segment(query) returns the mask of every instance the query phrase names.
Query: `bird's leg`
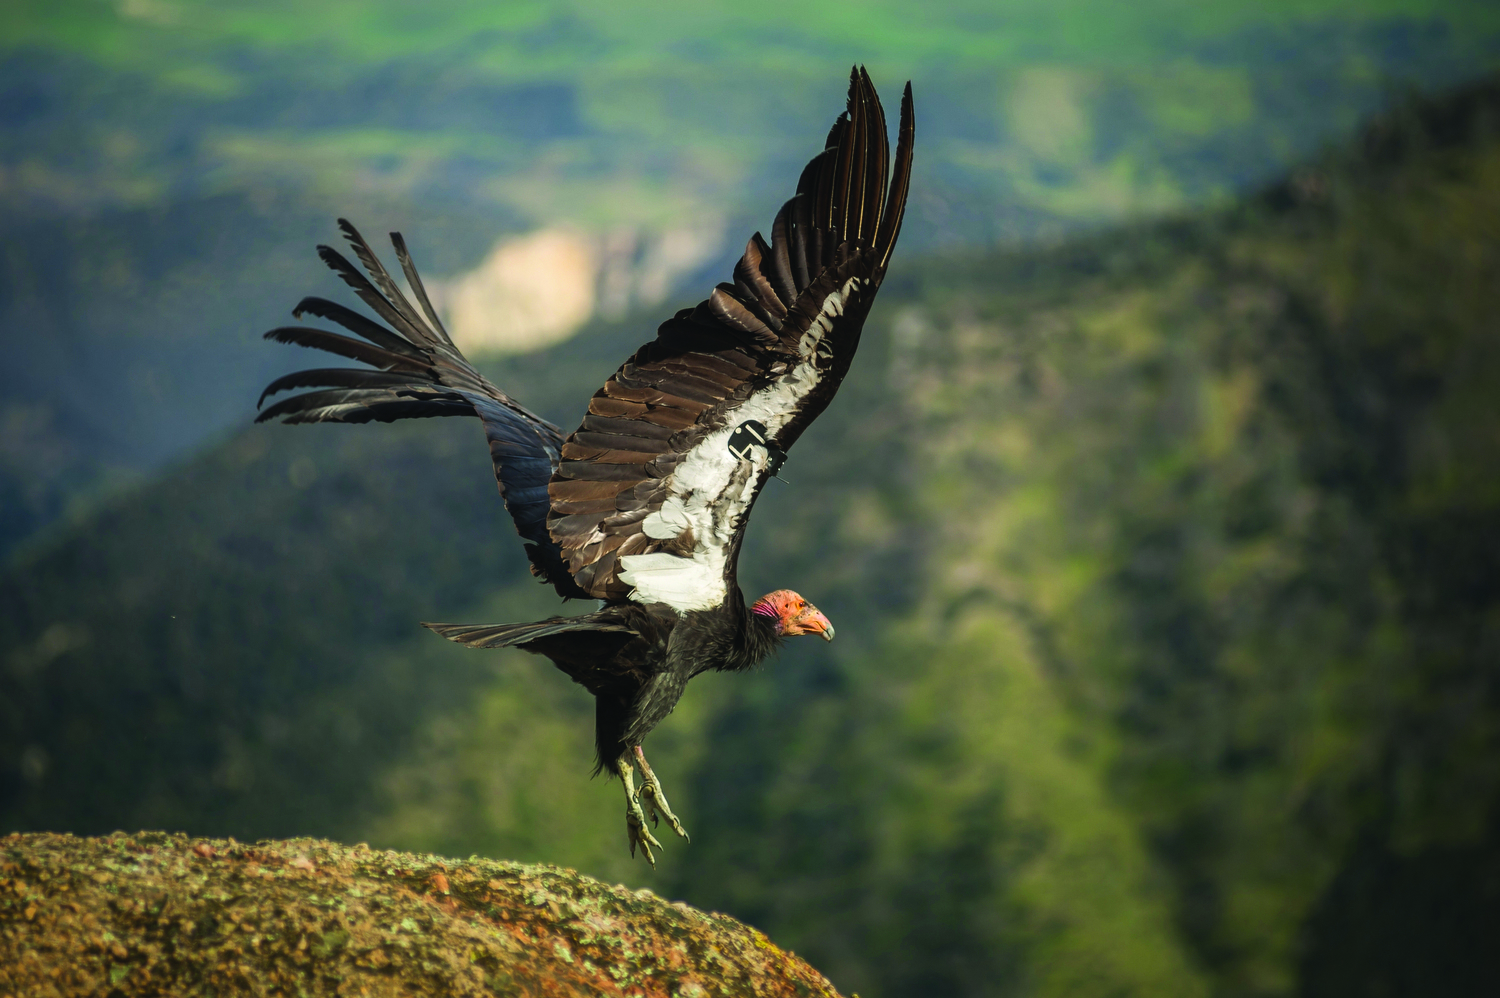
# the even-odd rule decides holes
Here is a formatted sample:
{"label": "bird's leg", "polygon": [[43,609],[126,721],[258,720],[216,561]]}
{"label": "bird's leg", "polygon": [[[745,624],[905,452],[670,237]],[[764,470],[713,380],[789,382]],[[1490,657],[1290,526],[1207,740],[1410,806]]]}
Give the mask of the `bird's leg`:
{"label": "bird's leg", "polygon": [[690,838],[679,820],[671,810],[665,796],[660,782],[647,762],[641,746],[637,744],[633,749],[642,774],[642,786],[639,795],[645,802],[654,824],[659,814],[667,820],[674,832],[690,842]]}
{"label": "bird's leg", "polygon": [[655,839],[646,825],[646,819],[635,791],[632,767],[626,755],[621,755],[616,762],[616,767],[623,783],[627,800],[626,820],[628,840],[632,857],[634,857],[638,844],[649,864],[654,868],[655,862],[651,847],[662,848],[660,842]]}

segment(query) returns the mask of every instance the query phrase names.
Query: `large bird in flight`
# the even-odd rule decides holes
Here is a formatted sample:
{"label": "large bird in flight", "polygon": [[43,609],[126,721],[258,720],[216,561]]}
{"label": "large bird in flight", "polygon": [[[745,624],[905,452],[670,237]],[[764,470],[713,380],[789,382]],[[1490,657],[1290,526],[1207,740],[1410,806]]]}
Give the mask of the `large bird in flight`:
{"label": "large bird in flight", "polygon": [[304,298],[294,310],[336,323],[355,336],[302,326],[275,328],[266,338],[321,349],[374,368],[304,370],[275,380],[260,398],[298,387],[315,389],[274,402],[257,421],[356,423],[436,416],[476,416],[483,422],[502,498],[525,544],[532,571],[565,598],[598,599],[594,612],[527,623],[488,625],[425,624],[447,638],[475,648],[517,647],[546,656],[596,698],[596,770],[620,775],[625,789],[628,839],[654,865],[647,813],[687,838],[641,748],[645,736],[672,710],[690,679],[707,670],[747,670],[793,635],[834,636],[829,619],[791,589],[772,592],[748,604],[736,581],[737,561],[752,505],[797,439],[832,399],[847,372],[900,231],[910,178],[914,129],[910,84],[905,89],[893,162],[881,103],[864,69],[852,72],[847,106],[774,221],[769,244],[757,231],[734,268],[733,283],[720,283],[699,306],[678,312],[593,395],[581,425],[570,436],[526,409],[474,370],[448,337],[399,234],[390,236],[411,295],[403,292],[351,224],[339,224],[368,277],[334,249],[320,245],[319,255],[385,324],[324,298]]}

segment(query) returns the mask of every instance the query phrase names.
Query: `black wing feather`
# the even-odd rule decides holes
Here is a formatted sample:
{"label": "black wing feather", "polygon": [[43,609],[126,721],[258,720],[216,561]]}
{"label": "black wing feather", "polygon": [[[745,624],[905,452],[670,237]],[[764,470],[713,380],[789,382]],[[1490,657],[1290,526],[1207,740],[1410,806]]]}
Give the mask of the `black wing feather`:
{"label": "black wing feather", "polygon": [[[645,520],[673,495],[675,468],[708,436],[736,423],[736,412],[752,395],[786,378],[804,387],[776,396],[788,399],[766,448],[784,452],[827,405],[848,369],[899,228],[902,204],[907,192],[912,135],[909,85],[903,102],[902,135],[897,154],[899,182],[887,189],[890,155],[883,110],[866,71],[852,70],[847,105],[829,132],[826,147],[801,171],[795,196],[782,206],[772,226],[770,246],[755,233],[734,269],[734,284],[722,283],[697,308],[679,312],[596,393],[582,427],[565,441],[550,488],[553,506],[548,526],[579,586],[600,599],[624,599],[633,593],[626,558],[658,552],[690,561],[701,542],[692,527],[676,527],[676,538],[646,534]],[[736,511],[734,533],[724,564],[730,578],[746,516]],[[668,447],[619,447],[631,437],[648,437]],[[643,572],[675,571],[658,559],[637,562]],[[829,325],[811,341],[803,338],[823,316]],[[727,487],[696,508],[715,510]],[[708,533],[723,538],[721,521],[703,521]],[[752,485],[757,491],[767,478],[764,465]],[[686,595],[678,608],[702,606]]]}
{"label": "black wing feather", "polygon": [[886,201],[888,214],[883,219],[874,244],[880,254],[879,266],[882,271],[887,267],[901,229],[910,183],[914,134],[914,112],[911,88],[909,81],[904,91],[901,109],[895,172],[891,180],[890,191]]}
{"label": "black wing feather", "polygon": [[399,388],[325,390],[293,396],[271,406],[260,413],[257,422],[279,419],[287,423],[332,422],[363,423],[371,421],[390,422],[400,419],[475,415],[468,399],[458,394],[414,386],[403,386]]}
{"label": "black wing feather", "polygon": [[[723,284],[697,308],[680,311],[595,396],[580,431],[569,439],[483,378],[459,352],[441,323],[399,233],[391,238],[417,310],[355,228],[342,218],[339,224],[366,274],[329,246],[318,246],[319,255],[385,324],[323,298],[307,297],[295,309],[335,322],[362,340],[323,330],[281,326],[267,336],[367,363],[379,370],[339,368],[298,372],[273,381],[261,398],[293,387],[317,389],[276,402],[258,420],[363,422],[454,415],[478,416],[484,425],[502,497],[526,545],[534,570],[566,596],[623,597],[617,569],[628,556],[662,549],[663,543],[642,533],[641,523],[669,496],[673,471],[700,438],[726,423],[753,392],[768,385],[798,357],[799,343],[832,294],[851,292],[819,349],[816,385],[788,415],[772,444],[786,450],[831,400],[857,348],[860,330],[899,235],[909,186],[914,129],[910,83],[904,91],[893,171],[882,106],[866,71],[852,70],[847,107],[830,128],[825,147],[802,171],[796,191],[776,215],[769,245],[755,233],[735,270],[734,284]],[[737,554],[742,521],[732,543]]]}
{"label": "black wing feather", "polygon": [[387,318],[400,331],[414,340],[426,341],[427,345],[435,347],[446,342],[446,337],[438,338],[417,313],[358,230],[347,219],[339,218],[338,226],[386,303],[399,319],[399,323]]}
{"label": "black wing feather", "polygon": [[267,396],[294,388],[311,387],[389,388],[409,386],[416,382],[434,380],[420,373],[372,371],[354,368],[335,368],[331,369],[310,369],[283,376],[270,383],[263,392],[257,404],[261,406]]}
{"label": "black wing feather", "polygon": [[342,218],[338,224],[370,277],[366,277],[338,252],[326,246],[317,247],[320,256],[390,328],[330,300],[304,297],[293,314],[310,313],[337,323],[369,342],[322,330],[283,326],[266,334],[273,340],[317,348],[382,369],[338,368],[296,372],[273,381],[260,398],[293,388],[315,387],[321,389],[279,401],[259,414],[258,421],[357,423],[455,415],[476,416],[483,421],[501,496],[525,544],[534,572],[569,597],[582,595],[563,565],[560,549],[551,539],[544,524],[551,505],[546,486],[559,459],[562,435],[558,428],[532,414],[478,373],[455,347],[441,325],[401,236],[392,233],[392,242],[422,314],[414,308],[357,230]]}
{"label": "black wing feather", "polygon": [[305,312],[338,323],[347,329],[385,349],[425,363],[430,362],[430,351],[423,350],[402,337],[388,330],[364,316],[342,305],[320,297],[310,296],[302,299],[293,310],[293,316],[300,319]]}
{"label": "black wing feather", "polygon": [[448,345],[452,346],[452,341],[436,312],[429,298],[424,285],[407,249],[404,239],[399,232],[391,232],[389,236],[393,244],[409,286],[417,298],[433,328]]}
{"label": "black wing feather", "polygon": [[414,371],[421,370],[423,366],[409,355],[393,352],[341,334],[309,327],[290,326],[274,329],[264,334],[264,338],[284,343],[290,343],[319,349],[388,370],[399,368]]}

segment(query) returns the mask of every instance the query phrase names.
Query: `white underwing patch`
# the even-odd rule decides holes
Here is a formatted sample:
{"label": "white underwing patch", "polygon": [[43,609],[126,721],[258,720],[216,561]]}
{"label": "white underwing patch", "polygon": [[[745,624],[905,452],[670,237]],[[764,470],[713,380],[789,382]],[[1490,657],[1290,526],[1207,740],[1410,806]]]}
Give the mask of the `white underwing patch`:
{"label": "white underwing patch", "polygon": [[793,367],[735,409],[731,423],[705,437],[682,458],[668,482],[670,492],[662,507],[642,521],[646,536],[663,540],[678,537],[691,528],[696,544],[691,557],[658,552],[621,557],[619,579],[634,588],[630,598],[641,603],[665,603],[681,613],[710,609],[723,603],[728,594],[725,576],[728,547],[741,520],[765,478],[770,458],[765,447],[754,448],[750,459],[740,459],[730,452],[726,442],[737,426],[750,419],[764,423],[772,439],[794,418],[804,399],[820,384],[832,355],[825,339],[851,295],[864,281],[851,277],[838,291],[827,296],[818,315],[799,341],[799,359]]}

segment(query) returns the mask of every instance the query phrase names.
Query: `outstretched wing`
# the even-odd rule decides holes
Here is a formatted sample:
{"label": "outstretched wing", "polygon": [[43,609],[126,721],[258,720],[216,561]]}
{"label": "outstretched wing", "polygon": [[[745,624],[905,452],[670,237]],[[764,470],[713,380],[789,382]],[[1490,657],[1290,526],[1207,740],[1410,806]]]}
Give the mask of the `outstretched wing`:
{"label": "outstretched wing", "polygon": [[422,309],[418,312],[350,222],[340,219],[339,225],[369,277],[329,246],[318,246],[319,255],[387,325],[318,296],[304,298],[293,311],[295,317],[311,314],[336,323],[360,338],[306,326],[281,327],[264,334],[268,339],[311,347],[368,364],[375,368],[324,368],[293,373],[271,382],[259,399],[296,387],[317,389],[278,401],[260,413],[256,422],[278,419],[288,423],[319,422],[357,423],[440,416],[476,416],[483,421],[502,498],[525,542],[534,573],[548,580],[565,596],[582,597],[545,526],[549,509],[548,482],[559,460],[563,439],[559,428],[534,415],[478,373],[454,345],[434,310],[400,233],[390,236],[411,291]]}
{"label": "outstretched wing", "polygon": [[802,432],[827,406],[850,366],[867,312],[881,283],[900,229],[910,177],[914,126],[910,84],[905,89],[893,178],[883,109],[864,69],[852,72],[847,111],[834,123],[823,152],[806,165],[795,196],[777,214],[769,244],[756,232],[734,270],[734,283],[721,283],[708,299],[661,325],[657,339],[638,350],[592,398],[584,422],[563,444],[560,463],[550,482],[551,512],[546,523],[580,589],[597,598],[662,602],[682,612],[718,607],[732,589],[740,539],[755,497]]}

